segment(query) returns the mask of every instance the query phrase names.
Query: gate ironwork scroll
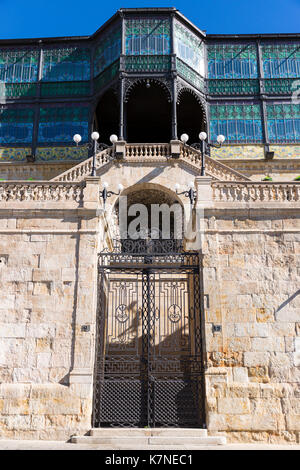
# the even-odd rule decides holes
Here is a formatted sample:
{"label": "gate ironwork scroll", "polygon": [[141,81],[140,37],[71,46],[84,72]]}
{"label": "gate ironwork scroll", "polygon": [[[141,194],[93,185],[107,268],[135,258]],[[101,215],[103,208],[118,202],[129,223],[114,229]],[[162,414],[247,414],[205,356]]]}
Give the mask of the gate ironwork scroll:
{"label": "gate ironwork scroll", "polygon": [[129,241],[118,242],[112,252],[104,252],[99,255],[99,285],[94,395],[93,426],[156,427],[203,427],[205,422],[204,411],[204,385],[202,341],[202,321],[200,296],[199,253],[178,251],[178,240]]}

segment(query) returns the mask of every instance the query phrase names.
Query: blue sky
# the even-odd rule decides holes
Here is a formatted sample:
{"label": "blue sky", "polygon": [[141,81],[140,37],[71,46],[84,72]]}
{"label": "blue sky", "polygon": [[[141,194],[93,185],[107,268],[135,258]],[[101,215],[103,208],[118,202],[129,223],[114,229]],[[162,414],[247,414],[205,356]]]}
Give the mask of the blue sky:
{"label": "blue sky", "polygon": [[300,0],[219,0],[195,1],[191,0],[155,1],[121,1],[110,0],[106,1],[96,0],[0,0],[1,25],[0,34],[0,39],[36,37],[88,35],[94,32],[121,7],[163,7],[174,6],[179,10],[201,29],[205,30],[209,33],[294,33],[300,31]]}

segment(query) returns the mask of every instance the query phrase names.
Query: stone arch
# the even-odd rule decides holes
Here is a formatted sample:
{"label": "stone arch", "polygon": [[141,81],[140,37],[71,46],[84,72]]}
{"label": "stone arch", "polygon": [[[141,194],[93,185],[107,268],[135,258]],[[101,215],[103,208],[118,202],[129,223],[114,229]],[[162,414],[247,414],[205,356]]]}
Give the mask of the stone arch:
{"label": "stone arch", "polygon": [[158,78],[137,78],[133,79],[129,79],[125,80],[124,103],[128,103],[131,94],[135,87],[140,84],[151,84],[155,84],[161,87],[165,92],[167,96],[168,102],[172,102],[172,94],[170,85],[167,80],[165,80]]}
{"label": "stone arch", "polygon": [[182,86],[184,87],[181,87],[177,94],[177,105],[179,105],[181,100],[184,93],[190,93],[195,99],[198,103],[202,110],[203,114],[203,121],[206,126],[207,122],[207,117],[206,104],[204,100],[196,91],[191,88],[187,86]]}
{"label": "stone arch", "polygon": [[[175,192],[159,184],[149,183],[138,183],[125,189],[122,193],[122,197],[127,196],[127,207],[128,209],[135,204],[141,204],[146,207],[148,216],[148,222],[149,238],[154,233],[159,234],[159,238],[169,238],[165,235],[169,233],[165,229],[169,227],[170,238],[183,238],[184,219],[184,214],[182,200]],[[174,208],[176,210],[170,212],[170,221],[162,220],[168,213],[159,216],[159,226],[155,226],[156,219],[154,214],[154,220],[152,219],[151,206],[153,204],[160,205],[165,204],[166,206]],[[117,198],[112,209],[112,219],[120,221],[119,217],[120,203],[120,199]],[[134,218],[127,215],[127,227]]]}
{"label": "stone arch", "polygon": [[171,137],[172,118],[171,99],[171,95],[166,84],[158,79],[143,79],[135,79],[125,93],[126,108],[125,112],[126,118],[126,128],[125,137],[128,142],[141,143],[165,143],[170,141]]}
{"label": "stone arch", "polygon": [[183,87],[178,91],[177,102],[177,112],[178,134],[179,138],[182,133],[187,133],[189,136],[189,144],[197,143],[199,140],[198,136],[201,131],[207,131],[207,123],[205,106],[203,100],[199,94],[189,87]]}
{"label": "stone arch", "polygon": [[94,110],[93,126],[93,130],[98,131],[100,135],[100,141],[108,145],[111,145],[109,138],[112,134],[119,135],[119,102],[117,93],[115,88],[111,87],[107,89],[100,95]]}

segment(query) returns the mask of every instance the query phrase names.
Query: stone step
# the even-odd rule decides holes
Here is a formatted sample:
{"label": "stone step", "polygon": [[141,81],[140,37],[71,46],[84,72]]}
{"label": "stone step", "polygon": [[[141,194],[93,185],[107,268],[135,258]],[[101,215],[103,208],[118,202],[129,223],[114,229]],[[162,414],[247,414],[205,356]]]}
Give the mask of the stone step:
{"label": "stone step", "polygon": [[160,445],[167,446],[171,445],[180,446],[194,446],[213,445],[222,445],[226,444],[226,438],[221,436],[217,437],[212,436],[204,437],[192,437],[188,436],[184,437],[173,437],[157,436],[139,437],[141,436],[124,437],[120,436],[108,437],[80,436],[72,436],[71,443],[93,445],[107,445],[116,447],[123,446],[132,446],[133,449],[142,446]]}
{"label": "stone step", "polygon": [[180,437],[207,437],[207,429],[181,428],[92,428],[89,433],[90,436],[97,437],[115,437],[119,436],[128,437],[138,436],[143,437],[149,436]]}

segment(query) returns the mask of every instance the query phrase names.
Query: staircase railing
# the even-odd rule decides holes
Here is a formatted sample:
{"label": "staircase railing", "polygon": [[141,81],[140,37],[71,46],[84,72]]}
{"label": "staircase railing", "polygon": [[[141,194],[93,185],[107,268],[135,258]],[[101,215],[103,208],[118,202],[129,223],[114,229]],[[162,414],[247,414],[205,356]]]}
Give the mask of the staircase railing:
{"label": "staircase railing", "polygon": [[[126,142],[124,155],[125,159],[132,159],[171,158],[171,144],[167,143],[163,143],[157,144],[153,143],[139,144],[127,144]],[[205,157],[207,173],[218,180],[237,181],[251,181],[246,176],[214,159],[207,156]],[[92,168],[92,157],[91,157],[52,179],[51,181],[79,181],[91,174]],[[200,170],[201,164],[201,152],[187,145],[180,143],[180,151],[179,158],[195,166]],[[113,147],[104,150],[96,155],[96,169],[100,168],[114,158]]]}
{"label": "staircase railing", "polygon": [[[50,180],[53,181],[80,181],[87,176],[91,174],[92,170],[93,157],[90,157],[82,162],[61,174]],[[108,162],[112,159],[112,148],[108,148],[100,152],[96,156],[96,169],[98,169]]]}

